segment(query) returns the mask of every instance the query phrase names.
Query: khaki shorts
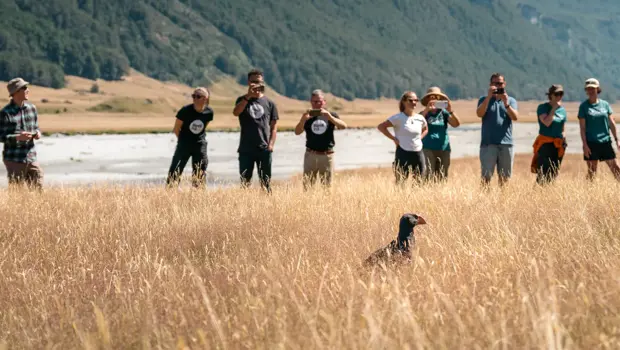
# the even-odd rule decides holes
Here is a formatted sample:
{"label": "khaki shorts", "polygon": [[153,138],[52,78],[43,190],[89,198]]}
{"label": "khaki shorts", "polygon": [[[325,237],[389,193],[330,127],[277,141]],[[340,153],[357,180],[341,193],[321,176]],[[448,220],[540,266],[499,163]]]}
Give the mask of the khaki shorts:
{"label": "khaki shorts", "polygon": [[334,167],[333,160],[334,153],[313,152],[307,149],[304,156],[304,187],[314,184],[319,179],[325,185],[330,186],[332,182],[332,175]]}

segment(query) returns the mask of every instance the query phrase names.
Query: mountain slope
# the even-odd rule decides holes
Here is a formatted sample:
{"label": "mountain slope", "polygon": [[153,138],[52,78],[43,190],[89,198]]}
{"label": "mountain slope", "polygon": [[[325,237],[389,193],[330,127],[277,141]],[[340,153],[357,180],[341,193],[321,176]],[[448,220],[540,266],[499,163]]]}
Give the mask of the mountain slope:
{"label": "mountain slope", "polygon": [[532,0],[438,0],[432,2],[399,0],[314,0],[310,1],[266,0],[260,3],[247,0],[111,0],[106,2],[93,0],[2,0],[0,4],[0,17],[6,25],[0,29],[0,81],[19,74],[45,86],[62,87],[64,74],[112,80],[120,78],[130,67],[159,80],[176,80],[189,84],[208,84],[227,75],[244,82],[247,70],[255,66],[264,70],[268,84],[281,94],[295,98],[306,98],[311,90],[318,87],[348,99],[358,98],[397,97],[405,90],[412,89],[421,94],[429,85],[439,85],[455,98],[475,98],[484,93],[491,73],[497,71],[505,74],[511,94],[520,99],[541,99],[550,83],[564,83],[568,99],[582,99],[582,81],[591,76],[600,77],[610,100],[617,96],[620,86],[606,78],[620,72],[620,61],[616,60],[614,40],[620,33],[620,26],[599,14],[619,14],[620,3],[603,0],[592,0],[586,5],[573,0],[551,0],[540,5]]}

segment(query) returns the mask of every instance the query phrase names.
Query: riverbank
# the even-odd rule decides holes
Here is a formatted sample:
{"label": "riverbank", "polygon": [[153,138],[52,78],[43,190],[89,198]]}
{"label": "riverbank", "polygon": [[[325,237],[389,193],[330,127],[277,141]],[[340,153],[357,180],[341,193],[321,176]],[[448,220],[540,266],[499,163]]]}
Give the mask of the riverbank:
{"label": "riverbank", "polygon": [[[176,137],[172,133],[152,134],[50,136],[42,138],[38,143],[38,156],[45,173],[46,186],[71,186],[107,183],[118,184],[152,185],[159,186],[164,182],[176,144]],[[335,166],[336,171],[353,169],[387,167],[391,165],[394,155],[394,144],[375,129],[349,129],[335,132],[336,145]],[[237,148],[239,140],[239,132],[208,132],[208,181],[212,186],[238,183],[238,171]],[[287,132],[280,132],[275,145],[272,174],[275,181],[287,180],[299,174],[303,167],[303,156],[305,149],[305,136]],[[449,128],[453,159],[479,157],[480,125],[464,125],[458,128]],[[533,142],[539,129],[535,123],[516,123],[514,129],[515,154],[531,154]],[[577,154],[581,152],[578,123],[567,123],[568,154]],[[6,173],[4,167],[0,167],[0,186],[6,186]],[[189,165],[183,174],[189,174]]]}

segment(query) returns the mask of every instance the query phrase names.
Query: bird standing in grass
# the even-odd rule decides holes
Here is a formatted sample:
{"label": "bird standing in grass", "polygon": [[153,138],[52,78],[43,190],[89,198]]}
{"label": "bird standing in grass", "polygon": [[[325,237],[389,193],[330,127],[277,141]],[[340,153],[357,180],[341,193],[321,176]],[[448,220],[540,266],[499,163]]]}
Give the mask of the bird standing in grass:
{"label": "bird standing in grass", "polygon": [[366,259],[364,261],[364,266],[371,266],[382,262],[385,264],[396,262],[404,260],[409,261],[411,258],[411,251],[414,247],[415,243],[414,229],[416,225],[426,224],[426,220],[422,217],[416,214],[410,213],[406,213],[401,216],[399,224],[399,232],[396,240],[392,240],[389,244],[375,251]]}

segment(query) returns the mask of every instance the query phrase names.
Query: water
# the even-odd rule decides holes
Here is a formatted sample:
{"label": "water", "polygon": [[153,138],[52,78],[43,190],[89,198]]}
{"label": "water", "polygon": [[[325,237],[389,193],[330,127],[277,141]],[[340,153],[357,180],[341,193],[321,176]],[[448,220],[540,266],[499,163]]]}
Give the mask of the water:
{"label": "water", "polygon": [[[169,134],[103,135],[51,136],[42,138],[37,144],[40,163],[45,174],[44,186],[100,184],[104,182],[125,184],[129,183],[159,185],[164,183],[176,143],[175,135]],[[394,144],[376,129],[336,130],[335,165],[336,170],[370,167],[390,166],[394,156]],[[224,185],[238,183],[237,147],[240,133],[208,132],[209,184]],[[274,179],[286,179],[302,171],[305,146],[305,135],[296,135],[292,132],[278,132],[273,157],[272,175]],[[452,159],[479,155],[480,125],[474,124],[449,129],[452,148]],[[516,123],[514,127],[515,152],[531,154],[533,142],[538,132],[537,123]],[[582,152],[578,123],[567,123],[566,132],[569,145],[567,153]],[[0,166],[0,185],[6,186],[6,170]],[[188,174],[191,170],[191,161],[183,173]]]}

